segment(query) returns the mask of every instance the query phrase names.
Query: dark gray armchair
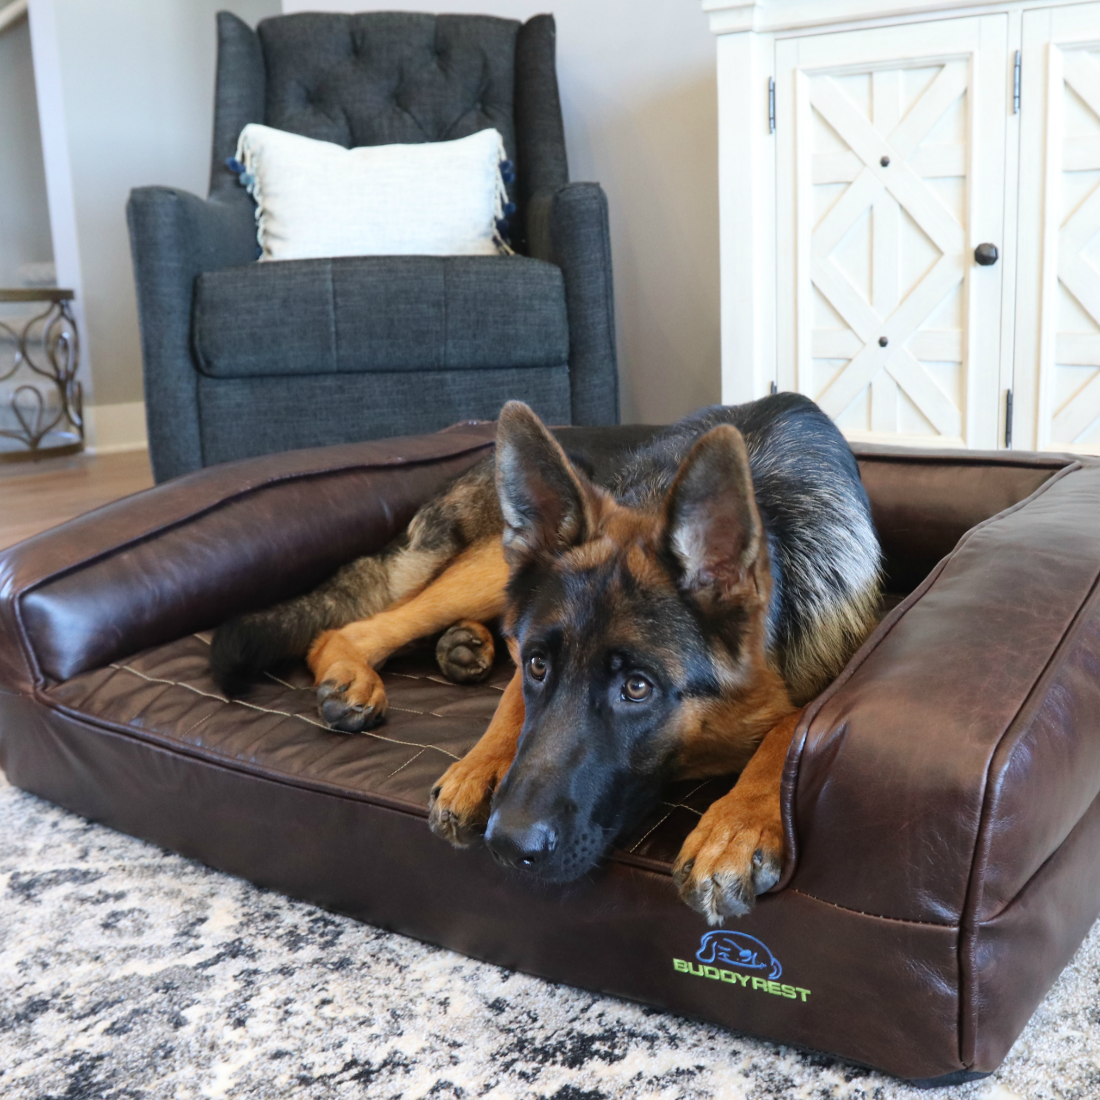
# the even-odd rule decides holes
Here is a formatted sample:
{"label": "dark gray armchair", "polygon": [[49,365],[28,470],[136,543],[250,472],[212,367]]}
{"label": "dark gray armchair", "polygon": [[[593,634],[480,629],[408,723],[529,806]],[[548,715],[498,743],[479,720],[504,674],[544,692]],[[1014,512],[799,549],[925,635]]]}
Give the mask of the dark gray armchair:
{"label": "dark gray armchair", "polygon": [[[462,418],[494,418],[505,399],[522,398],[551,423],[604,424],[619,421],[607,199],[597,183],[569,183],[555,67],[554,18],[538,15],[524,24],[499,18],[386,12],[352,15],[302,14],[266,19],[254,31],[230,13],[218,14],[219,43],[211,184],[208,200],[169,187],[135,189],[128,206],[141,329],[150,449],[158,482],[213,463],[287,449],[435,430]],[[495,125],[516,165],[510,230],[515,257],[367,257],[258,263],[254,203],[223,162],[233,155],[240,130],[251,121],[349,146],[455,139]]]}

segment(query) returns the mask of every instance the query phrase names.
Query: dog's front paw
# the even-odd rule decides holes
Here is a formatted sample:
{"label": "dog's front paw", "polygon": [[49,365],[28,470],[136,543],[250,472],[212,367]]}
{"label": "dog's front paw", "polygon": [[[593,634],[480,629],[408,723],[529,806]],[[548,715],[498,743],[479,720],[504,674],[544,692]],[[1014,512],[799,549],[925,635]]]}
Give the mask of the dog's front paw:
{"label": "dog's front paw", "polygon": [[778,798],[738,798],[736,789],[712,805],[703,816],[699,824],[686,839],[674,867],[674,875],[682,900],[705,917],[710,925],[720,925],[725,917],[743,916],[752,908],[758,895],[773,887],[782,873],[784,853],[782,821]]}
{"label": "dog's front paw", "polygon": [[387,703],[380,679],[375,676],[378,685],[371,684],[368,677],[358,677],[350,682],[340,683],[330,680],[323,681],[317,689],[318,705],[324,721],[334,731],[346,733],[359,733],[371,729],[382,721],[386,713]]}
{"label": "dog's front paw", "polygon": [[327,725],[335,731],[347,733],[359,733],[372,728],[382,721],[388,707],[382,680],[372,668],[362,666],[358,668],[334,668],[329,671],[329,677],[318,685],[317,696],[320,712]]}
{"label": "dog's front paw", "polygon": [[463,620],[446,631],[439,640],[436,647],[436,659],[441,672],[455,683],[475,683],[485,679],[492,669],[495,653],[493,636],[483,624],[470,620]]}
{"label": "dog's front paw", "polygon": [[387,710],[386,694],[380,675],[356,654],[354,647],[339,631],[327,631],[316,639],[307,658],[317,686],[318,707],[325,722],[336,732],[359,733],[369,729],[381,722]]}
{"label": "dog's front paw", "polygon": [[452,765],[444,774],[431,792],[429,824],[433,833],[457,847],[468,847],[484,834],[489,819],[491,798],[502,773],[497,763],[479,758],[476,747],[466,757]]}

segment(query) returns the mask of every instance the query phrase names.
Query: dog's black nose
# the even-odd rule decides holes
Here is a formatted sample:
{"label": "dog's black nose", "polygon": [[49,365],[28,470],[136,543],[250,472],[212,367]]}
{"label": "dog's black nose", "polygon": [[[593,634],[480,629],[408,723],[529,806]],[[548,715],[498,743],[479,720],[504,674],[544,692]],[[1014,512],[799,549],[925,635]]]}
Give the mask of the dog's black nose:
{"label": "dog's black nose", "polygon": [[552,827],[543,821],[509,820],[495,812],[490,818],[485,835],[485,841],[497,857],[508,865],[524,870],[534,870],[552,853],[556,845],[557,837]]}

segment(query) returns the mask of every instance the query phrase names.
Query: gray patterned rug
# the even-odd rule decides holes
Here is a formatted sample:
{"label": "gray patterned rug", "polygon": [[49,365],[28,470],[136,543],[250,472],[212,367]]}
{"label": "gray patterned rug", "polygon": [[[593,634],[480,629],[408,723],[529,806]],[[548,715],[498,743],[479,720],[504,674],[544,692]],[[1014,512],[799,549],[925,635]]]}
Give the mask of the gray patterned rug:
{"label": "gray patterned rug", "polygon": [[7,1100],[178,1098],[466,1098],[582,1100],[622,1097],[673,1100],[704,1098],[831,1100],[922,1100],[945,1097],[979,1100],[1096,1100],[1100,1093],[1100,931],[1094,931],[1039,1010],[999,1074],[969,1086],[923,1093],[870,1073],[616,1000],[599,997],[479,963],[294,902],[78,818],[8,786],[0,776],[0,1095]]}

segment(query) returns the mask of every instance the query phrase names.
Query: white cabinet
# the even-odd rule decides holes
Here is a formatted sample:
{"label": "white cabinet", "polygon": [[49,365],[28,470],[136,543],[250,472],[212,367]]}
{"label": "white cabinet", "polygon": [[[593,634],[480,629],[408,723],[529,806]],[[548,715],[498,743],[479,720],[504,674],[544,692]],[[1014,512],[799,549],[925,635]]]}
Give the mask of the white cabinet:
{"label": "white cabinet", "polygon": [[1037,448],[1100,453],[1100,3],[1025,11],[1023,18],[1022,76],[1021,157],[1019,204],[1020,249],[1017,280],[1015,377],[1018,444]]}
{"label": "white cabinet", "polygon": [[[1100,4],[970,3],[962,14],[939,0],[908,0],[904,5],[862,0],[778,0],[750,5],[707,0],[719,50],[723,313],[723,399],[733,403],[764,394],[774,385],[812,396],[851,438],[893,443],[992,448],[1005,445],[1010,391],[1015,446],[1100,451]],[[975,250],[992,244],[997,260],[982,265]]]}

